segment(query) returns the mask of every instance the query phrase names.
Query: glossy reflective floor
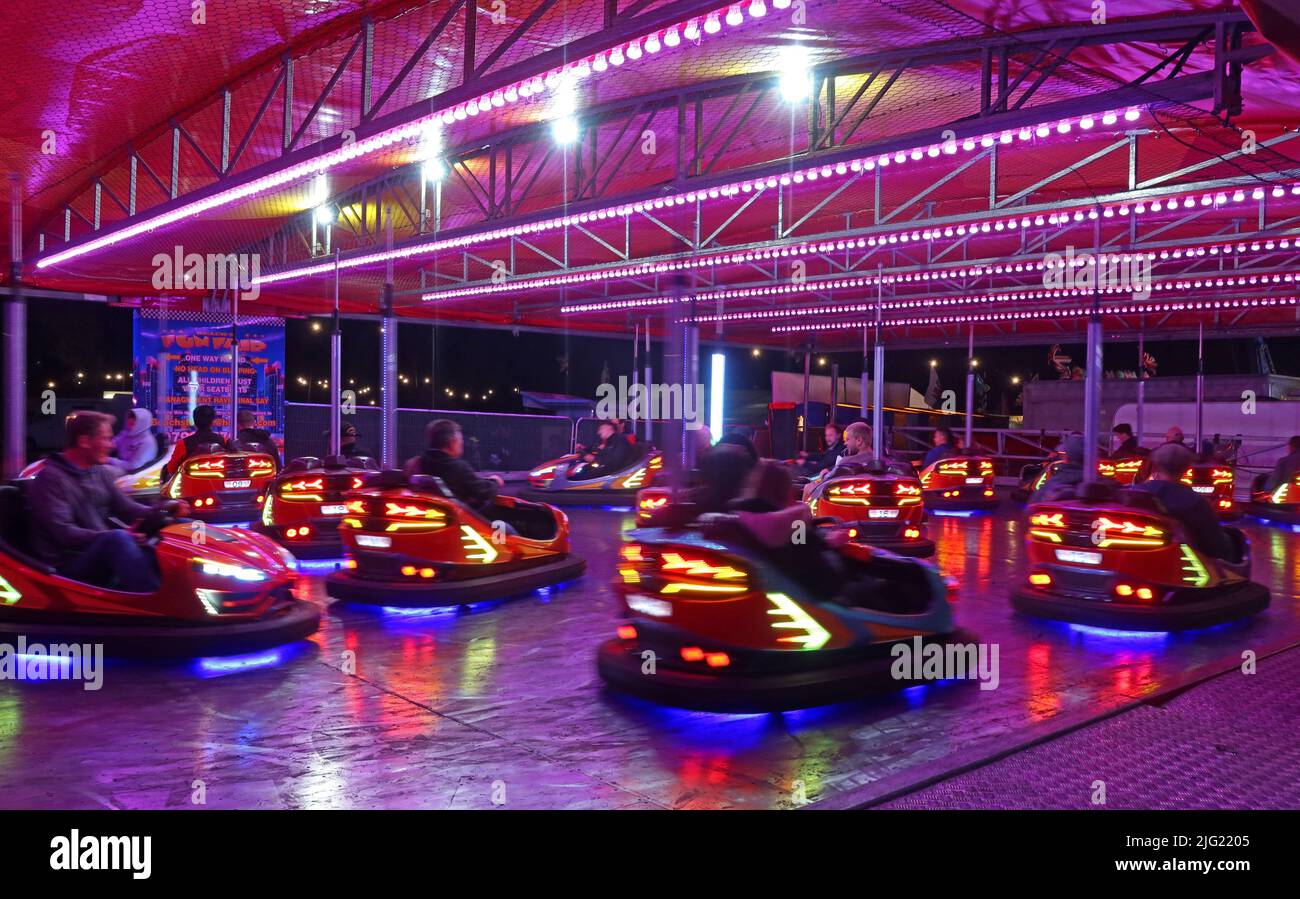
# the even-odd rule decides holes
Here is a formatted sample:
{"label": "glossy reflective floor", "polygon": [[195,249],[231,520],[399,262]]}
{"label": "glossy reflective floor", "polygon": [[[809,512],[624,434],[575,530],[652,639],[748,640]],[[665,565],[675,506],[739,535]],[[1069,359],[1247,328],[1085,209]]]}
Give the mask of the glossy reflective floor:
{"label": "glossy reflective floor", "polygon": [[[631,515],[609,510],[572,510],[575,546],[591,560],[587,577],[569,587],[509,603],[424,615],[388,615],[377,610],[331,607],[314,642],[230,666],[109,666],[102,690],[92,693],[71,682],[0,682],[0,807],[179,807],[304,808],[729,808],[786,808],[809,802],[841,806],[887,795],[1236,663],[1245,648],[1259,653],[1300,641],[1300,534],[1246,522],[1255,550],[1255,576],[1274,591],[1273,607],[1254,620],[1188,635],[1130,635],[1074,628],[1015,616],[1005,598],[1020,561],[1018,524],[1011,516],[933,518],[940,567],[962,584],[956,610],[960,625],[999,647],[1001,678],[996,691],[965,683],[917,687],[890,698],[780,715],[724,716],[671,710],[608,695],[594,673],[594,651],[617,624],[615,600],[607,587],[620,528],[630,527]],[[303,583],[304,594],[322,601],[318,567]],[[343,672],[355,658],[355,676]]]}

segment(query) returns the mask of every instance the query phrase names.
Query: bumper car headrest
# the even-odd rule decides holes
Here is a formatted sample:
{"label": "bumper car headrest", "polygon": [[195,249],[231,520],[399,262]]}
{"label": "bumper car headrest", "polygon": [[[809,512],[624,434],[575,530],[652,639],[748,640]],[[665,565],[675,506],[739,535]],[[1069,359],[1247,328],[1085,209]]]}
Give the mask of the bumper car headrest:
{"label": "bumper car headrest", "polygon": [[337,471],[349,468],[349,458],[340,454],[326,456],[321,463],[324,469]]}
{"label": "bumper car headrest", "polygon": [[1101,482],[1088,482],[1077,485],[1074,490],[1073,499],[1086,503],[1097,503],[1108,502],[1113,498],[1116,491],[1112,485]]}
{"label": "bumper car headrest", "polygon": [[1114,497],[1116,501],[1127,507],[1164,515],[1166,510],[1155,495],[1144,490],[1130,489],[1115,490]]}
{"label": "bumper car headrest", "polygon": [[371,479],[367,486],[380,489],[388,489],[408,486],[408,479],[406,473],[399,469],[390,469],[381,471]]}
{"label": "bumper car headrest", "polygon": [[320,467],[321,463],[321,459],[313,456],[306,456],[296,458],[289,462],[285,467],[283,472],[288,473],[304,471]]}
{"label": "bumper car headrest", "polygon": [[346,457],[348,466],[355,469],[362,469],[370,471],[380,471],[381,467],[378,461],[372,457],[368,456],[353,456],[351,457]]}
{"label": "bumper car headrest", "polygon": [[425,491],[451,499],[456,498],[440,477],[420,474],[413,476],[409,479],[409,486],[413,489]]}

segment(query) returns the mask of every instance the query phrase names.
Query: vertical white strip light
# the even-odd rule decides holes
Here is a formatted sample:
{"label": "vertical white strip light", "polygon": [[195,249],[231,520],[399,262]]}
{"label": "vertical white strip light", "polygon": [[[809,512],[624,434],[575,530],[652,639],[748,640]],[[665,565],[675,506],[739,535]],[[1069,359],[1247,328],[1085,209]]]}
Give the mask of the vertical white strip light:
{"label": "vertical white strip light", "polygon": [[726,357],[722,352],[715,352],[711,358],[711,370],[709,426],[713,444],[716,444],[722,435],[723,430]]}

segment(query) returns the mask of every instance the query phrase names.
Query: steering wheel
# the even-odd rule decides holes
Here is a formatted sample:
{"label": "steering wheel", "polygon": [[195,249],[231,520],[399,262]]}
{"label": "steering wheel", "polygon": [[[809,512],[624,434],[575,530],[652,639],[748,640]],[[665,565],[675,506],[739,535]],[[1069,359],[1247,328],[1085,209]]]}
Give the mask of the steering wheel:
{"label": "steering wheel", "polygon": [[147,545],[154,546],[160,541],[162,532],[166,527],[178,521],[177,513],[180,506],[179,502],[172,500],[152,509],[137,522],[133,529],[144,537]]}

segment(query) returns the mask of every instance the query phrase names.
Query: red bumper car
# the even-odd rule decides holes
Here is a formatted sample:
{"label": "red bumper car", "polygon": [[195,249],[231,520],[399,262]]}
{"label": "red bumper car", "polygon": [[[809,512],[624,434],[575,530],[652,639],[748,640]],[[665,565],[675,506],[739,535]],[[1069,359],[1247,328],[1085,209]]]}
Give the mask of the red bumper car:
{"label": "red bumper car", "polygon": [[808,500],[813,516],[833,519],[836,527],[846,529],[850,540],[889,550],[900,555],[927,558],[935,553],[935,544],[925,536],[925,514],[921,499],[921,481],[905,466],[891,466],[879,460],[863,465],[841,465],[814,488]]}
{"label": "red bumper car", "polygon": [[383,472],[347,495],[348,510],[338,527],[348,559],[343,569],[330,575],[325,583],[329,597],[345,601],[399,607],[426,607],[459,605],[515,596],[574,579],[584,573],[586,561],[570,554],[568,517],[554,507],[503,496],[481,513],[454,499],[439,479],[422,475],[408,478],[400,472]]}
{"label": "red bumper car", "polygon": [[302,457],[287,464],[268,489],[259,519],[253,526],[254,530],[265,534],[287,548],[299,559],[333,558],[342,554],[342,544],[337,527],[347,511],[345,493],[362,487],[368,479],[379,472],[378,462],[368,457],[333,456],[324,460],[314,457]]}
{"label": "red bumper car", "polygon": [[192,518],[210,523],[226,523],[258,519],[269,487],[276,474],[274,457],[264,453],[236,451],[207,453],[184,459],[179,469],[168,478],[162,489],[162,495],[169,499],[183,500],[190,506]]}
{"label": "red bumper car", "polygon": [[67,579],[26,551],[27,515],[24,495],[16,486],[0,486],[0,634],[7,638],[25,637],[28,641],[102,644],[110,656],[176,658],[254,652],[306,638],[319,627],[319,610],[314,604],[293,598],[290,592],[296,576],[287,553],[260,535],[220,528],[193,534],[191,523],[174,521],[159,512],[142,531],[148,534],[161,574],[161,587],[149,594],[123,592]]}
{"label": "red bumper car", "polygon": [[987,457],[971,456],[955,456],[940,460],[925,468],[920,477],[925,508],[935,511],[948,510],[955,511],[988,510],[996,508],[1001,503],[995,492],[993,460]]}
{"label": "red bumper car", "polygon": [[1250,580],[1250,544],[1238,529],[1226,528],[1234,545],[1234,559],[1219,560],[1193,547],[1178,521],[1168,516],[1153,495],[1133,490],[1116,490],[1104,484],[1082,484],[1072,498],[1032,505],[1026,512],[1028,570],[1025,583],[1012,592],[1012,605],[1022,613],[1088,625],[1138,631],[1163,631],[1205,628],[1262,611],[1271,601],[1267,588]]}

